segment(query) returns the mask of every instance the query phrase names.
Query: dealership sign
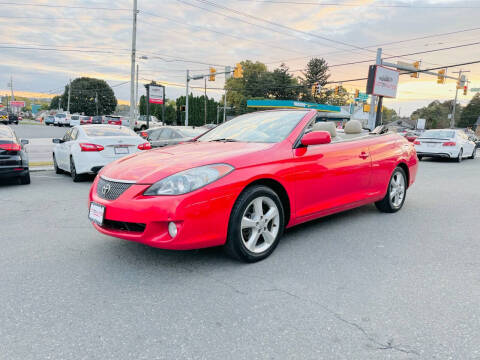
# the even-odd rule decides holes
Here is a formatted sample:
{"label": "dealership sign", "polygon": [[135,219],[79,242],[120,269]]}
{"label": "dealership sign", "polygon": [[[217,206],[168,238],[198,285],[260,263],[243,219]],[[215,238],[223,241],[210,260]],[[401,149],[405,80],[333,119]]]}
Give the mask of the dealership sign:
{"label": "dealership sign", "polygon": [[9,105],[12,107],[25,107],[25,101],[9,101]]}
{"label": "dealership sign", "polygon": [[153,104],[163,104],[164,102],[164,87],[162,86],[153,85],[149,85],[149,102]]}
{"label": "dealership sign", "polygon": [[395,70],[382,66],[378,65],[370,66],[367,87],[367,93],[377,96],[381,96],[391,98],[395,98],[397,90],[399,78],[399,72]]}

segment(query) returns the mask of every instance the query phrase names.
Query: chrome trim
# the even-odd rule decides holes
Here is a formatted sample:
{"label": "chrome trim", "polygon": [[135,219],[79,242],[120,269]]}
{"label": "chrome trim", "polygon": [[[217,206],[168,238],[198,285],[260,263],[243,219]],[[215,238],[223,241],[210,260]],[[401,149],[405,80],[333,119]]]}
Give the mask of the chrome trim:
{"label": "chrome trim", "polygon": [[132,184],[136,184],[136,181],[132,180],[128,180],[114,179],[107,177],[103,175],[99,176],[104,180],[118,183],[125,183]]}

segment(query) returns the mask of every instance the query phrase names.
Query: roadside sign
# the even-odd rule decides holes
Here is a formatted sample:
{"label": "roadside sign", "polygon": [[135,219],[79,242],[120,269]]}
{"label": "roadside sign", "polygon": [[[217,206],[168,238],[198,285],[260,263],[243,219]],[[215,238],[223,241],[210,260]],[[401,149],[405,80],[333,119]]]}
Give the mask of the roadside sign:
{"label": "roadside sign", "polygon": [[473,92],[480,92],[480,88],[471,88],[470,91]]}
{"label": "roadside sign", "polygon": [[9,105],[12,107],[25,107],[25,101],[9,101]]}
{"label": "roadside sign", "polygon": [[367,93],[362,93],[360,92],[358,96],[358,97],[355,98],[355,101],[358,102],[364,102],[368,100],[369,96]]}
{"label": "roadside sign", "polygon": [[416,128],[420,130],[424,130],[425,129],[426,119],[422,118],[420,118],[417,120],[417,124]]}
{"label": "roadside sign", "polygon": [[399,78],[399,71],[392,69],[379,65],[370,66],[367,87],[367,93],[377,96],[381,96],[391,98],[395,98],[397,90]]}
{"label": "roadside sign", "polygon": [[164,102],[164,86],[150,85],[149,88],[149,102],[153,104],[163,104]]}

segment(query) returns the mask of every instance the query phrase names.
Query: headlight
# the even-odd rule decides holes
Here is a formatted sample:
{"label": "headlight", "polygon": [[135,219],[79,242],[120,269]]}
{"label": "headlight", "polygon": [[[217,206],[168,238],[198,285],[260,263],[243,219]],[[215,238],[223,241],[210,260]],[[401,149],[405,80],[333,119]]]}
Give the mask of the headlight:
{"label": "headlight", "polygon": [[155,183],[146,190],[143,194],[148,196],[155,195],[178,195],[191,192],[217,180],[234,170],[233,166],[226,164],[213,164],[194,168],[183,171],[167,177]]}

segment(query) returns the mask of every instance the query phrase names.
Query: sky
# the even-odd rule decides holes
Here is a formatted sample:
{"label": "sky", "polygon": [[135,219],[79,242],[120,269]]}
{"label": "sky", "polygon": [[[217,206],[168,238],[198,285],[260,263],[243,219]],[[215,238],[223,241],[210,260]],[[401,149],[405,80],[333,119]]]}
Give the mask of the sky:
{"label": "sky", "polygon": [[[351,91],[365,91],[366,81],[346,81],[367,77],[369,65],[374,63],[377,48],[381,46],[383,54],[392,63],[421,61],[421,68],[431,68],[480,61],[480,0],[256,0],[138,0],[137,55],[139,65],[140,95],[144,93],[144,84],[153,80],[166,85],[166,96],[173,99],[185,93],[185,75],[188,68],[192,74],[205,74],[211,65],[219,71],[246,59],[265,63],[271,71],[284,62],[295,76],[300,76],[308,60],[314,57],[323,57],[331,67],[330,81],[345,81],[341,84]],[[128,104],[130,96],[130,70],[133,0],[100,1],[86,0],[48,0],[0,1],[0,95],[9,92],[7,85],[12,75],[15,94],[20,96],[45,97],[60,93],[69,79],[84,76],[102,78],[111,85],[120,103]],[[453,99],[455,95],[455,80],[447,80],[446,84],[437,84],[436,77],[422,74],[418,80],[405,75],[401,76],[396,99],[385,99],[384,104],[406,116],[417,108],[437,99],[442,101]],[[460,69],[467,70],[471,88],[480,87],[480,63],[447,69],[449,76]],[[221,97],[225,78],[221,75],[213,82],[207,82],[208,95],[217,99]],[[191,81],[193,94],[203,95],[204,80]],[[466,104],[473,95],[459,92],[459,103]]]}

